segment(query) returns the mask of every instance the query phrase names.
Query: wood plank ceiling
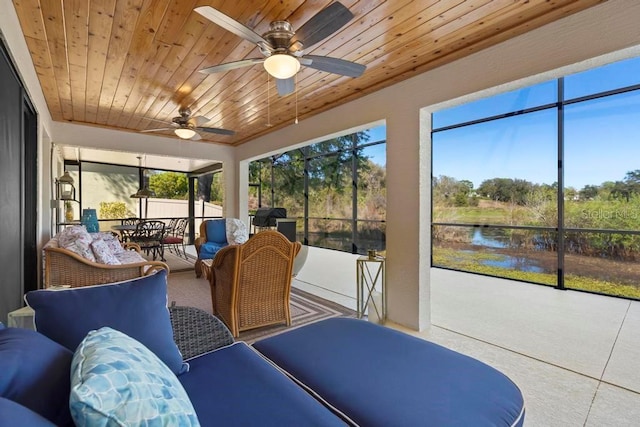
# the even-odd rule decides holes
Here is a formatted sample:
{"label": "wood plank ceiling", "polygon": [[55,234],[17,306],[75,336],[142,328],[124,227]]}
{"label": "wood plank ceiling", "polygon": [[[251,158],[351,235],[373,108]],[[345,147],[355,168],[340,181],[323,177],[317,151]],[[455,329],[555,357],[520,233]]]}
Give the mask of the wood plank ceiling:
{"label": "wood plank ceiling", "polygon": [[[237,145],[294,122],[297,107],[300,120],[500,42],[597,4],[605,0],[340,0],[356,16],[345,26],[304,53],[333,56],[366,65],[367,69],[361,77],[350,78],[302,67],[297,76],[297,94],[279,97],[262,64],[210,75],[197,72],[203,68],[240,59],[262,57],[256,46],[212,23],[193,10],[197,6],[210,5],[262,35],[273,20],[288,20],[295,30],[332,1],[320,0],[13,0],[14,5],[53,120],[107,127],[136,132],[165,126],[158,121],[170,122],[181,107],[190,107],[194,115],[202,115],[211,119],[206,126],[236,130],[236,136],[225,136],[201,132],[204,141]],[[171,130],[159,134],[176,137]]]}

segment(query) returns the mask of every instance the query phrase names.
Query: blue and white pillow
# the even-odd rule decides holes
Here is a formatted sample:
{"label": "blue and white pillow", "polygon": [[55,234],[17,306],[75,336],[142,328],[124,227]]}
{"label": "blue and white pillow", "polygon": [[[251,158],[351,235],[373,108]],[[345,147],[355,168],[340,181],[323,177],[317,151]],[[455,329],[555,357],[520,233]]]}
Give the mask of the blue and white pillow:
{"label": "blue and white pillow", "polygon": [[103,327],[96,331],[90,331],[75,352],[71,366],[71,389],[69,405],[74,422],[78,425],[107,425],[130,426],[150,425],[167,426],[200,426],[197,416],[186,392],[174,374],[156,355],[136,340],[114,329]]}

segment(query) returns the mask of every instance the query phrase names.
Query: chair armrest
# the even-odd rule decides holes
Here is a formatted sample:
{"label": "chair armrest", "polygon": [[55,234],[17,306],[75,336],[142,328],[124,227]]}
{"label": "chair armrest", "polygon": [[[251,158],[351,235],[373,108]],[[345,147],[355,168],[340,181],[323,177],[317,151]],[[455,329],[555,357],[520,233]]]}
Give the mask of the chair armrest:
{"label": "chair armrest", "polygon": [[205,311],[194,307],[180,306],[173,305],[169,309],[169,311],[174,335],[174,339],[182,355],[184,360],[189,359],[216,349],[233,343],[234,339],[227,327],[216,317]]}
{"label": "chair armrest", "polygon": [[141,250],[141,248],[137,243],[131,242],[126,242],[122,244],[122,245],[125,250],[134,250],[138,252],[142,251]]}
{"label": "chair armrest", "polygon": [[206,243],[206,238],[202,236],[200,236],[194,240],[194,245],[197,252],[199,255],[200,248],[202,245],[202,244]]}

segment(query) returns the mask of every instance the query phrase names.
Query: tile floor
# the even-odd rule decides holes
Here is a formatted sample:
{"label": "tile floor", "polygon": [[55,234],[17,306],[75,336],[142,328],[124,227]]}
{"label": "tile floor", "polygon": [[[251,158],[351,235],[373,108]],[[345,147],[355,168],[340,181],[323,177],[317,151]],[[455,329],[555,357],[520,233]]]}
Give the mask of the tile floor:
{"label": "tile floor", "polygon": [[[576,426],[605,427],[640,426],[640,302],[569,291],[561,291],[541,286],[438,269],[431,269],[432,325],[427,331],[415,332],[393,324],[388,325],[435,342],[488,363],[508,375],[523,391],[527,409],[525,426],[564,427]],[[343,289],[334,290],[298,281],[294,285],[340,303],[354,309],[356,300]]]}

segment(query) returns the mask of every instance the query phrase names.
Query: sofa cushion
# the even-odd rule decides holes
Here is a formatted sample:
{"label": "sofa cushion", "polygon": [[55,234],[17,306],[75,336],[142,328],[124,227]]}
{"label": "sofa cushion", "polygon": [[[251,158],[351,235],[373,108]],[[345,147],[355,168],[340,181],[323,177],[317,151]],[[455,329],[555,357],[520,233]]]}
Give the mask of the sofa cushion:
{"label": "sofa cushion", "polygon": [[75,352],[71,366],[71,391],[69,404],[74,422],[78,425],[118,425],[199,426],[195,411],[183,387],[176,377],[163,362],[141,343],[114,329],[103,327],[96,331],[91,331],[80,344]]}
{"label": "sofa cushion", "polygon": [[25,296],[26,301],[35,310],[35,324],[38,331],[69,349],[74,351],[89,331],[106,326],[116,329],[137,340],[154,352],[174,373],[178,374],[188,370],[188,365],[183,363],[181,355],[174,341],[167,304],[167,272],[163,270],[155,274],[122,282],[59,290],[39,290],[28,292]]}
{"label": "sofa cushion", "polygon": [[116,256],[120,264],[130,264],[143,262],[147,261],[140,253],[135,250],[125,250],[121,252],[114,255]]}
{"label": "sofa cushion", "polygon": [[226,243],[222,243],[208,242],[200,245],[199,259],[213,259],[218,251],[224,247],[229,245]]}
{"label": "sofa cushion", "polygon": [[90,233],[94,241],[99,239],[104,241],[112,252],[115,254],[121,253],[125,250],[119,240],[117,236],[110,232],[99,232],[95,233]]}
{"label": "sofa cushion", "polygon": [[[72,425],[71,417],[68,406],[68,398],[70,387],[69,377],[72,352],[42,335],[31,330],[19,328],[2,328],[0,332],[0,397],[12,400],[56,424],[61,426]],[[0,421],[0,425],[16,425],[14,424],[5,424]],[[0,414],[4,415],[4,411],[0,409]]]}
{"label": "sofa cushion", "polygon": [[254,425],[265,426],[345,426],[344,422],[260,356],[244,342],[237,342],[229,346],[220,348],[209,353],[190,359],[191,368],[189,372],[178,377],[188,394],[202,424],[225,426],[233,425],[244,426]]}
{"label": "sofa cushion", "polygon": [[11,400],[0,397],[0,425],[5,426],[18,425],[16,420],[19,420],[19,425],[22,427],[55,427],[56,425],[37,413],[32,411],[26,407],[19,404]]}
{"label": "sofa cushion", "polygon": [[226,230],[225,226],[226,222],[224,219],[218,219],[214,220],[208,220],[206,223],[206,232],[207,242],[212,242],[220,244],[227,244]]}
{"label": "sofa cushion", "polygon": [[104,240],[100,239],[95,239],[91,244],[91,248],[98,263],[106,264],[111,265],[119,265],[121,264],[117,257],[112,251]]}
{"label": "sofa cushion", "polygon": [[90,245],[92,244],[93,239],[84,226],[72,226],[65,229],[59,233],[58,240],[59,247],[73,252],[93,262],[97,261],[96,260]]}

